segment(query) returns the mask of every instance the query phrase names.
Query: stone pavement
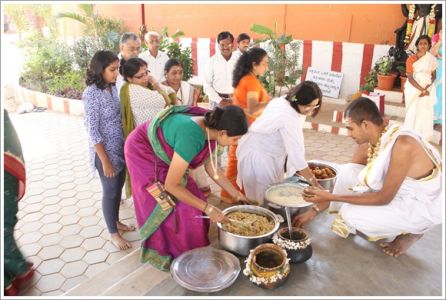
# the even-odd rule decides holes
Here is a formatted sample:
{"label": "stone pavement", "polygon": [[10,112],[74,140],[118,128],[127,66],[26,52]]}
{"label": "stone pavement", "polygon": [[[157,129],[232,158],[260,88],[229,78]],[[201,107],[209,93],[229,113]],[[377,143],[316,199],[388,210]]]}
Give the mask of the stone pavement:
{"label": "stone pavement", "polygon": [[[98,178],[91,178],[87,148],[87,138],[83,124],[83,118],[51,112],[43,112],[20,115],[9,114],[20,137],[26,161],[28,185],[25,196],[19,203],[19,222],[16,228],[16,237],[20,247],[29,259],[33,261],[37,270],[36,275],[30,287],[23,295],[32,296],[61,295],[76,285],[89,279],[138,247],[139,239],[137,232],[125,233],[124,237],[132,241],[133,249],[121,252],[117,251],[108,240],[108,233],[103,220],[101,206],[101,187]],[[404,267],[405,263],[410,271],[416,271],[419,266],[417,260],[422,260],[427,249],[435,250],[430,264],[420,270],[431,275],[418,281],[428,283],[428,290],[419,293],[425,295],[438,295],[441,288],[441,228],[437,228],[420,244],[419,248],[414,247],[415,257],[401,260],[402,266],[398,261],[375,250],[369,260],[380,260],[372,271],[379,274],[378,269],[388,265],[392,268],[398,266],[398,274],[404,274],[408,272]],[[307,159],[322,159],[342,163],[349,161],[356,145],[350,138],[305,129]],[[147,295],[195,295],[187,292],[170,280],[160,285]],[[125,200],[121,206],[120,217],[124,222],[135,224],[133,208],[131,200]],[[342,286],[335,293],[325,289],[323,294],[355,294],[351,288]],[[401,283],[389,291],[391,295],[408,294]],[[272,295],[250,286],[245,295]],[[313,260],[310,266],[320,269],[330,263],[326,261]],[[237,290],[239,283],[225,293],[223,291],[217,295],[238,295]],[[369,251],[353,246],[354,250],[364,256]],[[344,270],[338,270],[339,276],[348,272],[350,266],[344,265]],[[283,290],[276,295],[298,295],[294,293],[288,294]],[[328,230],[317,227],[314,231],[319,232]],[[331,248],[327,246],[323,251],[328,254]],[[374,295],[372,291],[364,290],[367,295]],[[360,273],[361,267],[356,265],[355,270]],[[340,241],[331,235],[329,240]],[[213,184],[213,191],[218,192],[218,188]]]}

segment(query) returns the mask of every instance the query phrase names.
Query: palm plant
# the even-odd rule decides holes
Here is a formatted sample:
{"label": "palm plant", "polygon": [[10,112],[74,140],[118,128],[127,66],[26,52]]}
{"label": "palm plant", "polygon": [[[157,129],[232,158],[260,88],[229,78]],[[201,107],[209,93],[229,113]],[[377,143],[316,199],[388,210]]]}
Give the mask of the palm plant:
{"label": "palm plant", "polygon": [[117,51],[122,27],[121,21],[110,18],[105,18],[100,16],[95,12],[93,4],[77,4],[82,13],[68,12],[64,12],[58,13],[55,17],[56,19],[67,18],[77,21],[85,25],[84,34],[87,36],[92,36],[95,51],[101,48],[113,50]]}

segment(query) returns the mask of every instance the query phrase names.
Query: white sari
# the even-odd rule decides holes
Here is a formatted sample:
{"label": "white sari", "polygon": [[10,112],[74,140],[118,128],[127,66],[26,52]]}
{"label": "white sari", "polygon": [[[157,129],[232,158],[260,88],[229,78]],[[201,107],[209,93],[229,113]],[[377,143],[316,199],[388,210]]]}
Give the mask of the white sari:
{"label": "white sari", "polygon": [[398,125],[389,125],[389,128],[382,137],[378,156],[371,163],[366,166],[351,164],[344,165],[335,187],[334,193],[341,194],[354,194],[353,188],[357,192],[371,192],[381,190],[389,168],[393,146],[399,135],[408,135],[416,139],[423,147],[435,165],[435,168],[431,175],[421,179],[406,177],[394,198],[388,205],[363,205],[334,202],[330,207],[332,212],[338,210],[335,206],[341,204],[338,217],[332,225],[332,230],[342,237],[346,237],[357,230],[364,234],[371,241],[387,238],[392,239],[401,234],[406,233],[418,234],[423,233],[442,222],[442,206],[443,198],[442,191],[441,156],[435,148],[417,134]]}
{"label": "white sari", "polygon": [[308,167],[305,157],[304,137],[302,128],[306,117],[298,113],[285,98],[282,97],[271,100],[261,115],[256,119],[250,127],[248,133],[241,138],[238,144],[236,155],[237,155],[238,167],[237,184],[244,189],[246,196],[263,204],[264,198],[264,194],[269,185],[283,181],[284,177],[284,165],[286,157],[288,156],[287,165],[287,171],[290,176],[296,172]]}
{"label": "white sari", "polygon": [[[429,96],[420,97],[421,91],[416,88],[407,80],[406,82],[404,91],[405,95],[406,113],[404,124],[404,126],[417,132],[423,136],[427,140],[431,140],[433,136],[434,112],[433,108],[436,101],[436,91],[435,84],[432,84],[428,90],[429,92]],[[413,78],[422,87],[424,87],[432,82],[432,72],[437,69],[438,63],[435,57],[431,54],[428,51],[424,56],[417,60],[413,65]]]}

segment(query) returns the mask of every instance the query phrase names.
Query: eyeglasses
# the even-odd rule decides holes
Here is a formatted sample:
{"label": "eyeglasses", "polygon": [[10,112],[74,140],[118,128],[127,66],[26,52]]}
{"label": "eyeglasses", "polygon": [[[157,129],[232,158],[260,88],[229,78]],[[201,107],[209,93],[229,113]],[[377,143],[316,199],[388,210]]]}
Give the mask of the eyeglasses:
{"label": "eyeglasses", "polygon": [[314,105],[302,105],[305,109],[305,111],[312,111],[320,107],[320,105],[312,106]]}
{"label": "eyeglasses", "polygon": [[151,72],[148,70],[145,71],[145,72],[140,75],[135,75],[134,78],[141,79],[146,76],[149,76],[147,75]]}

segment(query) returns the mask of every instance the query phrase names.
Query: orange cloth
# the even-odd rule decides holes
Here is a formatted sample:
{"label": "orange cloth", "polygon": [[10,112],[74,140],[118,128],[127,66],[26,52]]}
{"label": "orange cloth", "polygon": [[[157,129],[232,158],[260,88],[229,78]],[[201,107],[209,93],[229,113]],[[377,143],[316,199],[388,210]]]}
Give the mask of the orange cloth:
{"label": "orange cloth", "polygon": [[406,73],[413,74],[413,65],[418,59],[417,55],[413,55],[409,57],[408,57],[406,61]]}
{"label": "orange cloth", "polygon": [[[234,104],[246,110],[247,108],[247,95],[254,92],[258,94],[257,100],[260,102],[268,101],[270,97],[260,82],[257,77],[251,74],[247,74],[242,78],[237,86],[234,90],[233,96],[234,98]],[[237,165],[236,152],[237,146],[230,146],[229,148],[227,161],[226,176],[237,190],[243,192],[241,188],[236,184],[237,176]],[[253,123],[257,117],[261,115],[261,110],[260,112],[248,115],[245,111],[249,126]],[[223,189],[221,192],[221,197],[230,198],[232,197],[225,191]]]}

